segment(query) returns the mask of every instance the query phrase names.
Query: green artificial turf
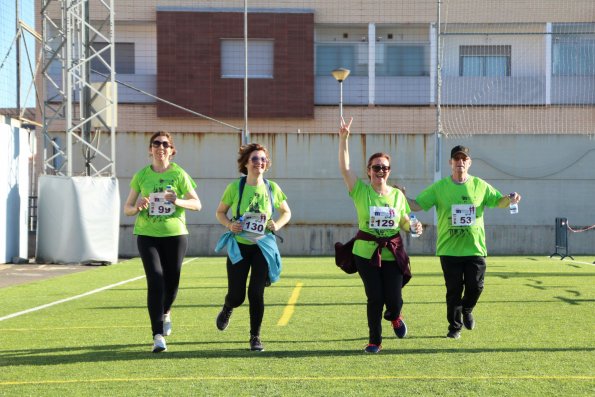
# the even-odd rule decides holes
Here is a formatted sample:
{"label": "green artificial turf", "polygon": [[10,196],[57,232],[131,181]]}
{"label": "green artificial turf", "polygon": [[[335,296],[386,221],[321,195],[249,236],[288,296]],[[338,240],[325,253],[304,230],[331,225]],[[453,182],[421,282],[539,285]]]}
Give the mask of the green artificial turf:
{"label": "green artificial turf", "polygon": [[[214,324],[226,292],[225,258],[188,258],[184,265],[178,298],[172,311],[173,333],[167,338],[168,352],[151,354],[151,334],[146,305],[146,286],[139,258],[66,276],[0,289],[0,318],[54,302],[63,302],[0,321],[0,395],[19,396],[123,395],[326,396],[393,396],[397,395],[440,396],[579,396],[595,394],[595,266],[591,257],[562,261],[545,257],[489,257],[484,294],[474,312],[477,325],[473,331],[464,330],[459,340],[446,339],[445,289],[439,261],[436,257],[412,257],[413,278],[403,291],[404,305],[403,312],[409,331],[405,339],[396,339],[388,321],[383,323],[383,350],[374,356],[363,352],[368,336],[364,288],[358,276],[341,273],[331,257],[284,257],[281,280],[265,290],[266,309],[261,334],[265,352],[249,352],[248,300],[233,313],[228,330],[218,331]],[[70,298],[134,278],[138,279],[74,299]],[[284,318],[291,296],[296,301]],[[287,325],[278,324],[283,317]]]}

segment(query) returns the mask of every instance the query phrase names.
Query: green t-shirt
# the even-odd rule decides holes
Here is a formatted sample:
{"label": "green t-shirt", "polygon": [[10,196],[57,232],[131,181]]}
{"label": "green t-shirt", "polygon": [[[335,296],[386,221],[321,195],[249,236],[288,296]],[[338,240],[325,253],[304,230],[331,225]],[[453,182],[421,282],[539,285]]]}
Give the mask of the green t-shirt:
{"label": "green t-shirt", "polygon": [[[130,183],[130,188],[137,192],[143,197],[148,197],[152,193],[158,193],[166,191],[166,186],[171,185],[174,192],[181,198],[191,191],[196,188],[196,184],[193,180],[181,167],[174,163],[170,163],[169,169],[162,173],[157,173],[153,171],[150,165],[137,172],[133,177]],[[175,211],[167,215],[150,215],[149,210],[142,210],[137,216],[134,228],[134,234],[154,237],[167,237],[188,234],[188,232],[185,221],[185,209],[175,205]]]}
{"label": "green t-shirt", "polygon": [[[272,217],[273,209],[271,208],[268,189],[264,183],[260,184],[256,186],[252,186],[246,183],[243,190],[240,206],[239,215],[243,215],[245,212],[260,213],[266,214],[267,221]],[[231,217],[238,218],[237,209],[239,198],[239,186],[240,180],[238,179],[227,186],[220,201],[230,207]],[[269,181],[273,195],[273,205],[277,209],[287,198],[276,182]],[[239,243],[246,244],[254,244],[254,242],[236,235],[236,239]],[[267,229],[266,233],[270,233]]]}
{"label": "green t-shirt", "polygon": [[483,216],[485,207],[497,207],[498,201],[504,196],[489,184],[481,179],[470,175],[466,183],[458,184],[449,176],[429,186],[420,193],[415,200],[426,211],[435,205],[438,218],[438,234],[436,252],[436,256],[487,256],[487,250],[485,240],[485,232]]}
{"label": "green t-shirt", "polygon": [[[403,217],[411,211],[404,195],[399,189],[393,188],[387,196],[379,196],[370,185],[366,184],[359,178],[355,184],[349,195],[352,199],[356,209],[358,220],[358,229],[368,233],[380,237],[388,237],[400,232],[399,222]],[[394,209],[394,223],[392,227],[385,229],[370,228],[371,207],[388,207]],[[372,241],[356,240],[352,252],[356,255],[367,259],[371,258],[374,252],[378,247],[377,243]],[[382,259],[395,261],[395,258],[388,248],[382,248]]]}

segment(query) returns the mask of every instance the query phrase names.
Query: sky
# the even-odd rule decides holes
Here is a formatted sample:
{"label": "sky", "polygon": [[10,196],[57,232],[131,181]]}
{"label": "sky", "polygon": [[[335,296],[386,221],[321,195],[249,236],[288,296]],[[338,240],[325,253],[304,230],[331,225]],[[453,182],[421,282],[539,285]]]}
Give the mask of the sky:
{"label": "sky", "polygon": [[[0,0],[0,108],[13,108],[17,106],[17,70],[16,53],[17,45],[15,41],[17,21],[16,11],[18,2],[20,10],[20,19],[30,26],[35,26],[34,18],[35,14],[35,4],[40,2],[36,0]],[[21,41],[21,90],[21,106],[28,107],[35,107],[35,93],[32,87],[27,95],[32,79],[32,74],[31,70],[35,70],[36,57],[35,52],[35,39],[27,32],[23,30],[23,35]]]}

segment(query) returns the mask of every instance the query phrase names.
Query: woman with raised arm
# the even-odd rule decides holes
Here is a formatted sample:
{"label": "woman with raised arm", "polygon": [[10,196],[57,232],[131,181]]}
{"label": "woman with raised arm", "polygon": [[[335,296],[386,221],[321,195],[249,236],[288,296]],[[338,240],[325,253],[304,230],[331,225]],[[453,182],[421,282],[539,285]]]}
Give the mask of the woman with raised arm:
{"label": "woman with raised arm", "polygon": [[146,275],[147,285],[147,302],[153,337],[152,352],[157,353],[167,350],[166,342],[164,337],[170,335],[172,330],[171,315],[170,311],[177,295],[183,261],[188,245],[188,232],[185,219],[185,209],[197,211],[201,209],[201,203],[195,190],[196,184],[190,176],[178,165],[172,161],[176,151],[171,133],[160,131],[152,135],[149,141],[149,155],[151,163],[136,173],[130,183],[131,189],[124,207],[124,213],[129,216],[137,215],[133,232],[137,237],[137,245]]}
{"label": "woman with raised arm", "polygon": [[[354,239],[352,252],[357,271],[363,282],[367,299],[367,315],[369,331],[369,341],[364,351],[368,353],[378,353],[382,347],[382,318],[389,321],[397,337],[402,339],[407,333],[407,327],[401,315],[402,304],[402,288],[410,279],[411,275],[408,256],[404,249],[400,234],[401,230],[410,231],[410,226],[408,214],[410,210],[404,195],[400,190],[391,186],[387,183],[391,170],[389,155],[381,152],[375,153],[368,159],[367,170],[368,184],[358,178],[350,166],[350,161],[348,140],[353,117],[347,124],[342,118],[339,134],[339,167],[349,194],[353,201],[356,209],[359,229]],[[418,234],[422,232],[422,224],[418,221],[415,227]]]}

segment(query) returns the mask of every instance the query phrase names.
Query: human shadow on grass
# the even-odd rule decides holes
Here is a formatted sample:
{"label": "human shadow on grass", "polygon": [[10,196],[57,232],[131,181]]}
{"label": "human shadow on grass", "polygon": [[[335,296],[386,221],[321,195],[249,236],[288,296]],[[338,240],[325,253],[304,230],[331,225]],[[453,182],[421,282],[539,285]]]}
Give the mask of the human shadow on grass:
{"label": "human shadow on grass", "polygon": [[[366,301],[359,301],[357,302],[332,302],[310,303],[297,303],[292,306],[299,307],[306,307],[310,306],[314,307],[323,306],[359,306],[366,305]],[[108,306],[90,307],[89,310],[109,310],[132,309],[136,310],[139,309],[145,309],[147,305],[129,305],[125,306]],[[215,308],[220,311],[222,303],[212,304],[193,304],[189,305],[179,304],[176,303],[173,308],[172,311],[177,308]],[[282,303],[267,303],[266,307],[286,307],[288,303],[284,302]]]}
{"label": "human shadow on grass", "polygon": [[583,303],[590,303],[595,302],[595,299],[577,299],[569,298],[558,296],[554,297],[564,303],[566,303],[574,306],[579,305]]}
{"label": "human shadow on grass", "polygon": [[[557,303],[562,303],[560,302],[575,304],[595,301],[592,299],[573,299],[556,296],[551,298],[535,300],[526,300],[522,299],[516,300],[509,299],[505,300],[481,300],[482,305],[495,304],[509,304],[513,303],[532,304]],[[291,306],[300,307],[312,307],[359,306],[366,306],[365,300],[359,301],[328,302],[296,303]],[[138,305],[114,306],[99,306],[86,308],[86,310],[131,310],[146,309],[145,305],[139,303]],[[222,303],[194,304],[180,304],[176,303],[174,309],[214,308],[217,312],[220,310]],[[444,304],[444,300],[439,300],[429,301],[415,301],[406,304],[411,306],[422,305],[440,305]],[[286,307],[288,302],[283,302],[275,303],[271,302],[266,304],[267,307]]]}
{"label": "human shadow on grass", "polygon": [[[268,348],[262,352],[253,352],[248,350],[248,341],[174,342],[170,343],[168,351],[158,354],[150,353],[148,344],[109,345],[95,346],[13,350],[4,351],[0,360],[0,367],[31,366],[46,366],[83,363],[152,360],[203,359],[234,358],[267,359],[317,357],[336,357],[359,356],[363,355],[364,338],[353,340],[353,348],[348,348],[293,350],[286,350],[280,345],[285,344],[292,347],[305,341],[262,341]],[[584,347],[566,348],[466,348],[459,343],[445,340],[444,348],[419,348],[409,349],[399,347],[397,343],[391,344],[386,343],[381,355],[392,354],[402,356],[413,355],[456,354],[507,353],[517,354],[530,353],[563,353],[574,352],[579,353],[594,352],[595,348]],[[351,340],[339,340],[342,342]]]}
{"label": "human shadow on grass", "polygon": [[595,276],[595,273],[591,272],[585,273],[555,272],[557,273],[543,272],[490,272],[488,267],[487,277],[499,277],[505,279],[518,278],[522,277],[527,278],[550,278],[552,277],[559,278],[590,277]]}
{"label": "human shadow on grass", "polygon": [[[321,284],[304,285],[303,284],[301,288],[305,289],[310,288],[326,288],[362,288],[361,281],[360,284],[330,285],[319,285]],[[197,287],[180,286],[178,290],[211,290],[209,289],[218,290],[227,290],[227,285],[222,285],[218,286],[195,286]],[[139,291],[146,290],[146,285],[138,288],[118,288],[111,291],[118,291],[122,292],[129,291]],[[273,285],[272,288],[277,289],[289,289],[293,290],[296,286],[294,284],[288,285]]]}

